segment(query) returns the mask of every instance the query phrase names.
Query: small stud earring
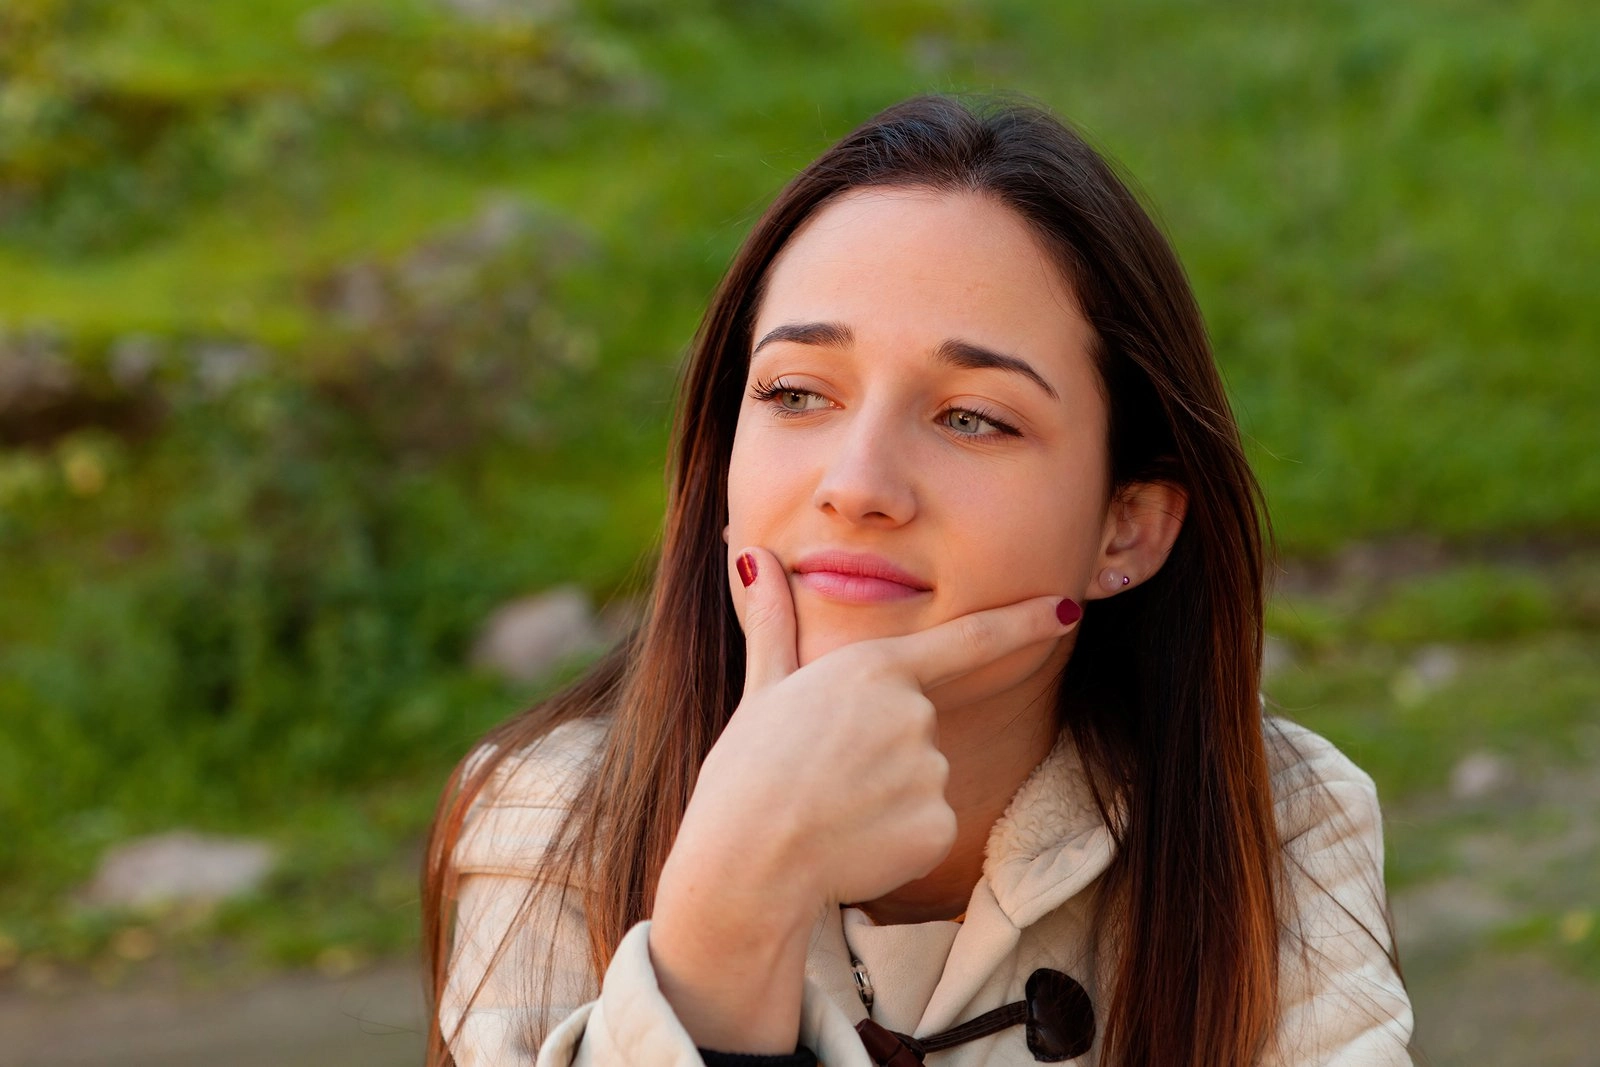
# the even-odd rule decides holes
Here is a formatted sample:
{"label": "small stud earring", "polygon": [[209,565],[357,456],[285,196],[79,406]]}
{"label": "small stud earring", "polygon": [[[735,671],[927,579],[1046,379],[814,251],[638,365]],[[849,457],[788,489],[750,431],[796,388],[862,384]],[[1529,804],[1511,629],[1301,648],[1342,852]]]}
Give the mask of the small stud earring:
{"label": "small stud earring", "polygon": [[1105,570],[1101,577],[1102,584],[1109,590],[1114,591],[1129,584],[1131,580],[1129,576],[1120,574],[1111,570]]}

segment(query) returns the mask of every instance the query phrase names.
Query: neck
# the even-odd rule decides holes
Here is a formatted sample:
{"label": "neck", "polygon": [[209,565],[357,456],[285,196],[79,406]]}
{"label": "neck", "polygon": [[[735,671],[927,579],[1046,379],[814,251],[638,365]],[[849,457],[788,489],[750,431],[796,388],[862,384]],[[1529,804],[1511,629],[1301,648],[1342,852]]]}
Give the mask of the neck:
{"label": "neck", "polygon": [[1060,665],[1051,663],[1014,689],[996,697],[955,708],[938,708],[939,745],[951,768],[945,794],[957,817],[957,839],[948,856],[928,874],[875,900],[858,904],[876,924],[885,925],[954,919],[966,910],[972,891],[982,876],[986,845],[991,830],[1025,780],[1051,750],[1057,734],[1054,688]]}

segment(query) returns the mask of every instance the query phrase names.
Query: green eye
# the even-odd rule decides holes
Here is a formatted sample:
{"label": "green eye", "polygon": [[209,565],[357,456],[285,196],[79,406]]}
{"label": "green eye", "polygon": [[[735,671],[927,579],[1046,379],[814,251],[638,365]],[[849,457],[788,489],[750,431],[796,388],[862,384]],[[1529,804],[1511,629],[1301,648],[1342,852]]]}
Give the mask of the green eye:
{"label": "green eye", "polygon": [[973,412],[961,410],[951,410],[946,417],[946,424],[952,428],[964,433],[975,434],[983,432],[983,426],[988,425],[993,429],[997,429],[992,423]]}
{"label": "green eye", "polygon": [[943,424],[956,431],[959,435],[975,437],[991,437],[999,435],[1015,437],[1021,435],[1014,427],[996,418],[968,409],[949,409],[942,418]]}

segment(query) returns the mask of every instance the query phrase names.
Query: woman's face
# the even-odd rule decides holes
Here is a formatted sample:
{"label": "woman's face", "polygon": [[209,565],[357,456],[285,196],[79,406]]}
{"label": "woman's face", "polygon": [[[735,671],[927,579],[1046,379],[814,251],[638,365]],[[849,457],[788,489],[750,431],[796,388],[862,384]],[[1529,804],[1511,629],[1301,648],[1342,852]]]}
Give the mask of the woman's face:
{"label": "woman's face", "polygon": [[[1090,353],[1092,333],[1060,271],[1019,216],[987,195],[895,187],[855,190],[822,209],[794,236],[774,263],[757,317],[729,474],[728,576],[741,621],[745,604],[733,561],[745,546],[760,545],[773,552],[786,570],[794,602],[801,665],[852,641],[917,631],[966,613],[1048,593],[1084,600],[1107,536],[1107,411]],[[1070,647],[1056,641],[1013,654],[951,688],[940,705],[993,697],[1062,666]],[[863,573],[893,567],[898,581]]]}

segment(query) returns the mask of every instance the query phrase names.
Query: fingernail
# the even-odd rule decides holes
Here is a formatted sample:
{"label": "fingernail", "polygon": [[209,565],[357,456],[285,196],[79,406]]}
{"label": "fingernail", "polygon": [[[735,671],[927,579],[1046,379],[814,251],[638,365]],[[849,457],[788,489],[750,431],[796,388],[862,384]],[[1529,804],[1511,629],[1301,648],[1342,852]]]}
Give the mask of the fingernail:
{"label": "fingernail", "polygon": [[736,567],[744,587],[749,587],[755,580],[757,573],[756,559],[748,552],[740,555],[736,562]]}
{"label": "fingernail", "polygon": [[1080,605],[1070,598],[1061,600],[1056,607],[1056,614],[1061,625],[1071,625],[1081,619],[1083,613]]}

